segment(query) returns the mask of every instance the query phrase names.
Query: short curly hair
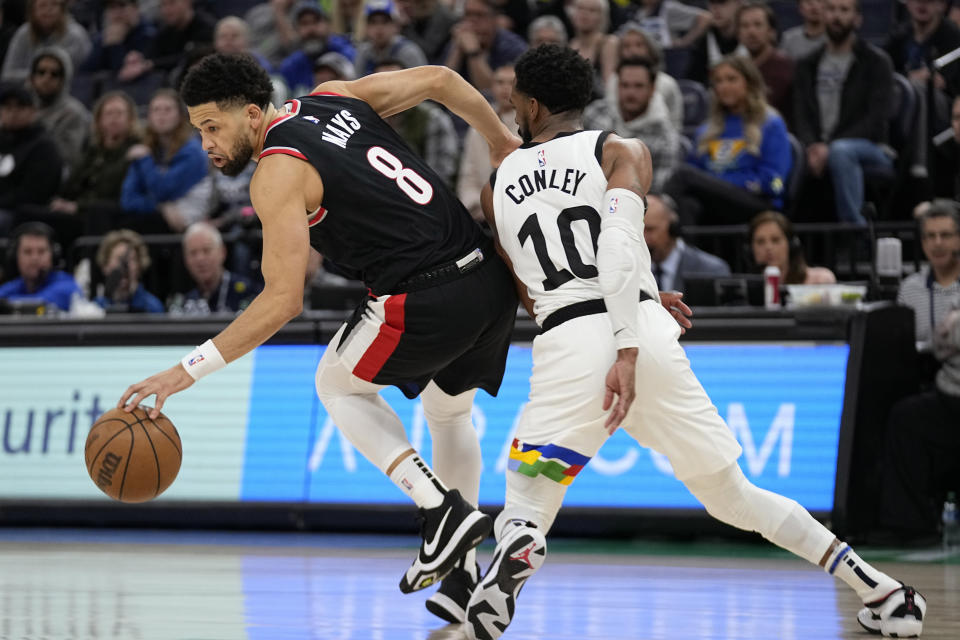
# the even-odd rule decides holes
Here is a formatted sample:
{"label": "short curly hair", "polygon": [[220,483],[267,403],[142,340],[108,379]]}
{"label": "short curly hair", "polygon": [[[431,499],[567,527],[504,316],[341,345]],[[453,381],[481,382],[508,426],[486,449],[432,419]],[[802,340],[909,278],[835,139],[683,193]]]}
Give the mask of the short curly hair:
{"label": "short curly hair", "polygon": [[208,56],[192,67],[184,79],[180,90],[181,96],[186,105],[191,107],[206,103],[213,102],[223,110],[253,103],[262,109],[267,109],[273,89],[271,81],[267,73],[250,54],[223,54],[217,53]]}
{"label": "short curly hair", "polygon": [[101,271],[105,269],[109,261],[114,248],[120,244],[126,244],[135,252],[141,273],[145,272],[151,264],[150,252],[142,236],[138,233],[129,229],[118,229],[110,232],[102,239],[97,251],[95,260]]}
{"label": "short curly hair", "polygon": [[582,112],[591,100],[594,84],[594,71],[589,62],[572,49],[551,44],[545,44],[522,54],[515,64],[516,89],[540,102],[553,114],[569,111]]}

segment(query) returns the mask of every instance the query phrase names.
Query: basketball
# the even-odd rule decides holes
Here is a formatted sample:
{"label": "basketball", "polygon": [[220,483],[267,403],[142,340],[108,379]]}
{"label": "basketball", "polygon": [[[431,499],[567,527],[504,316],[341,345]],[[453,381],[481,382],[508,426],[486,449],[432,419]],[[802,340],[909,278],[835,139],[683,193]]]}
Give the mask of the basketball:
{"label": "basketball", "polygon": [[179,471],[182,458],[181,440],[175,426],[161,412],[155,420],[148,416],[148,408],[138,407],[130,413],[114,408],[100,416],[88,433],[85,448],[85,459],[88,473],[98,488],[111,498],[127,503],[140,503],[156,498],[172,484]]}

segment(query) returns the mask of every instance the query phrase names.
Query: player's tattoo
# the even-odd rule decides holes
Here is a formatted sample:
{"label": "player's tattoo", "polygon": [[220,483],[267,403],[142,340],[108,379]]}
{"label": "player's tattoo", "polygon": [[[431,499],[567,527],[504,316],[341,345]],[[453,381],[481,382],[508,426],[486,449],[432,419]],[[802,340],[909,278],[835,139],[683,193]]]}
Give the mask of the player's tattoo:
{"label": "player's tattoo", "polygon": [[646,194],[643,186],[639,179],[634,178],[632,182],[628,188],[639,195],[643,202],[645,211],[647,208],[647,203]]}

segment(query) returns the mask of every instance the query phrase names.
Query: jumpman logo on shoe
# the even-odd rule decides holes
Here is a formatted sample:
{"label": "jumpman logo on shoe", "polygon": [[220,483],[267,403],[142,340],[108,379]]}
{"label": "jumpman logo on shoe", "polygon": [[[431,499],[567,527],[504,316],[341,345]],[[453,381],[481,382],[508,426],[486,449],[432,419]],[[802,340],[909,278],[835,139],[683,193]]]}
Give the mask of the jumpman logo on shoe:
{"label": "jumpman logo on shoe", "polygon": [[427,557],[432,557],[436,550],[438,545],[448,517],[451,513],[452,507],[448,507],[442,518],[438,527],[432,539],[433,540],[424,540],[423,550]]}
{"label": "jumpman logo on shoe", "polygon": [[537,547],[537,542],[532,542],[529,547],[524,548],[515,554],[510,556],[511,560],[521,561],[527,564],[530,569],[535,569],[530,559],[531,554]]}

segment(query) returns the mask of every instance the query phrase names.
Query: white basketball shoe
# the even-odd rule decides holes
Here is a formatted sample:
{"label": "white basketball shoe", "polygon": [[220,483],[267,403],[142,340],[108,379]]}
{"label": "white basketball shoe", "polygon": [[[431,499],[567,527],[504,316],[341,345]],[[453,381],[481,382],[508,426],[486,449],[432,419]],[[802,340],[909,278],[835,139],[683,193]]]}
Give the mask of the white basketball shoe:
{"label": "white basketball shoe", "polygon": [[518,526],[512,528],[497,545],[490,568],[475,590],[467,607],[465,629],[467,636],[473,640],[493,640],[500,637],[514,616],[516,599],[526,580],[538,570],[545,560],[546,544],[544,534],[532,524]]}
{"label": "white basketball shoe", "polygon": [[919,637],[922,631],[923,621],[926,611],[926,602],[924,597],[911,586],[903,586],[879,600],[865,604],[864,608],[859,611],[857,618],[861,626],[870,633],[887,637],[900,638]]}

